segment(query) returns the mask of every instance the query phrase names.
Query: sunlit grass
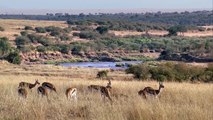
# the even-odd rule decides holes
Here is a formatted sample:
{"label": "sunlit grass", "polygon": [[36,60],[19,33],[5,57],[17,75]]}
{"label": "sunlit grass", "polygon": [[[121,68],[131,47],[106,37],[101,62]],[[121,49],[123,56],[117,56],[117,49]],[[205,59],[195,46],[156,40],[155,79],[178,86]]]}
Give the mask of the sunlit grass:
{"label": "sunlit grass", "polygon": [[[153,81],[149,82],[127,81],[121,80],[127,77],[131,78],[120,71],[109,73],[114,79],[112,82],[113,94],[123,94],[128,95],[128,98],[117,97],[112,96],[113,101],[112,105],[107,99],[104,103],[100,94],[87,91],[87,86],[91,84],[106,85],[107,80],[99,80],[95,78],[98,70],[94,69],[66,68],[55,66],[21,66],[5,65],[5,69],[2,68],[2,64],[0,71],[0,89],[1,93],[0,98],[0,119],[14,119],[27,120],[31,119],[44,120],[48,119],[55,120],[61,119],[62,120],[70,119],[79,120],[83,119],[90,120],[164,120],[209,120],[213,119],[213,91],[213,84],[202,84],[180,83],[172,83],[164,82],[165,89],[164,90],[158,99],[151,99],[146,100],[137,95],[138,91],[146,86],[149,86],[158,89],[158,83]],[[17,91],[18,83],[21,81],[27,81],[33,83],[37,78],[40,82],[47,81],[53,83],[56,87],[58,94],[54,93],[55,92],[50,93],[49,98],[39,96],[37,93],[37,85],[32,91],[28,91],[29,93],[27,99],[19,97]],[[78,101],[66,100],[65,91],[67,87],[76,87],[78,90]],[[119,77],[115,77],[117,73]],[[2,74],[8,72],[8,74]],[[38,74],[32,74],[34,73],[40,73]]]}

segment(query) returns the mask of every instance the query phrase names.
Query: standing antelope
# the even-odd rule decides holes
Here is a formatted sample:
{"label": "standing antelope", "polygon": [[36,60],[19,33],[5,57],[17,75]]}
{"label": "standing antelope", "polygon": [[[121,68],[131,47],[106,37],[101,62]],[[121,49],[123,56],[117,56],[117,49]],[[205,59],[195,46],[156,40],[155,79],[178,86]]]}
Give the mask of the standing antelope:
{"label": "standing antelope", "polygon": [[163,87],[164,89],[164,85],[160,82],[159,83],[159,89],[157,90],[150,87],[145,87],[142,91],[141,89],[138,93],[139,95],[144,97],[147,98],[147,96],[153,96],[157,98],[160,94],[162,90]]}
{"label": "standing antelope", "polygon": [[104,97],[104,101],[106,97],[112,102],[111,95],[111,88],[112,90],[111,84],[111,80],[108,81],[110,82],[108,82],[106,87],[101,86],[100,88],[101,96]]}
{"label": "standing antelope", "polygon": [[25,98],[27,98],[27,94],[28,94],[27,90],[24,88],[19,88],[18,91],[19,96],[21,96]]}
{"label": "standing antelope", "polygon": [[43,82],[42,85],[43,87],[49,89],[50,91],[54,90],[53,91],[57,92],[55,86],[52,84],[48,82]]}
{"label": "standing antelope", "polygon": [[109,79],[109,83],[108,81],[107,86],[93,85],[88,86],[88,89],[92,91],[93,90],[100,91],[102,97],[104,97],[104,101],[106,97],[111,101],[112,101],[111,96],[111,87],[112,89],[111,85],[111,81]]}
{"label": "standing antelope", "polygon": [[32,89],[33,88],[38,84],[39,85],[40,84],[37,79],[34,84],[33,84],[26,82],[21,82],[19,83],[19,87],[17,88],[27,88]]}
{"label": "standing antelope", "polygon": [[112,102],[110,89],[112,88],[106,87],[101,86],[103,87],[100,88],[101,96],[104,97],[104,101],[106,97]]}
{"label": "standing antelope", "polygon": [[43,96],[47,96],[48,98],[48,92],[47,88],[43,87],[44,86],[39,86],[37,89],[38,94],[41,94]]}
{"label": "standing antelope", "polygon": [[73,88],[71,87],[67,89],[65,94],[66,94],[67,99],[72,99],[73,97],[76,101],[77,99],[77,88]]}

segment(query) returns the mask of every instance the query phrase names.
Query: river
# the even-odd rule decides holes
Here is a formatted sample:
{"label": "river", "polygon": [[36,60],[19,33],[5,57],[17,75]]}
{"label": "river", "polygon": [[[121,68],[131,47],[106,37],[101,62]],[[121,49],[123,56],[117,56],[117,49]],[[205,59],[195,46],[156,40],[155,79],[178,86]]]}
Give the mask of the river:
{"label": "river", "polygon": [[99,68],[104,68],[119,69],[124,69],[128,68],[128,65],[131,64],[138,64],[143,62],[141,61],[123,61],[121,62],[82,62],[66,63],[60,63],[59,65],[67,67],[84,67]]}

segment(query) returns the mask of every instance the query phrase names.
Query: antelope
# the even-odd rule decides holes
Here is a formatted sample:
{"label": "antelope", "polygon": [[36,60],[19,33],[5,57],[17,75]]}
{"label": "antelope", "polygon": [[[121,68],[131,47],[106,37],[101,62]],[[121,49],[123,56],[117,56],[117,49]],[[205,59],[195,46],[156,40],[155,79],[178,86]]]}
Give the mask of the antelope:
{"label": "antelope", "polygon": [[47,82],[43,82],[42,85],[43,87],[49,89],[51,92],[52,90],[55,91],[57,93],[55,86],[51,83]]}
{"label": "antelope", "polygon": [[37,89],[38,94],[41,94],[43,96],[47,96],[48,98],[48,92],[47,88],[43,87],[44,86],[39,86]]}
{"label": "antelope", "polygon": [[164,89],[164,85],[160,82],[159,83],[159,89],[154,89],[151,87],[145,87],[142,91],[141,89],[138,93],[139,95],[144,97],[147,98],[147,96],[153,96],[157,98],[160,94],[162,90],[163,87]]}
{"label": "antelope", "polygon": [[110,89],[112,89],[106,86],[106,87],[101,86],[100,90],[102,98],[103,96],[105,101],[106,96],[111,102],[112,102]]}
{"label": "antelope", "polygon": [[111,80],[108,81],[110,82],[108,82],[106,87],[101,86],[100,88],[101,96],[104,97],[104,101],[106,97],[112,102],[111,95],[111,87],[112,89],[111,84]]}
{"label": "antelope", "polygon": [[100,91],[101,93],[101,97],[104,97],[104,101],[106,97],[111,101],[112,101],[111,96],[111,87],[112,89],[111,85],[111,81],[109,79],[109,83],[108,81],[107,86],[93,85],[88,86],[88,89],[92,91],[93,90]]}
{"label": "antelope", "polygon": [[19,88],[18,91],[19,96],[21,96],[25,98],[27,98],[27,94],[28,94],[27,90],[24,88]]}
{"label": "antelope", "polygon": [[75,88],[69,87],[71,88],[67,88],[66,93],[65,92],[67,99],[72,99],[73,97],[76,101],[77,99],[77,88]]}
{"label": "antelope", "polygon": [[100,91],[100,88],[104,86],[96,85],[91,85],[87,87],[89,88],[88,89],[91,91],[95,90],[96,91]]}
{"label": "antelope", "polygon": [[40,84],[37,79],[34,84],[33,84],[26,82],[21,82],[19,83],[19,87],[17,88],[26,88],[30,89],[34,88],[37,84],[39,85]]}

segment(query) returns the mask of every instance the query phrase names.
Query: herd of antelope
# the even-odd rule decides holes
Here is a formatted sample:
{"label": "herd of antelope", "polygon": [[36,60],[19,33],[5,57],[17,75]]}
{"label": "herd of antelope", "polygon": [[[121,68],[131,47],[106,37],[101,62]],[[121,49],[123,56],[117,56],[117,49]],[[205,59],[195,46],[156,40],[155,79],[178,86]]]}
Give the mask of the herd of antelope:
{"label": "herd of antelope", "polygon": [[[30,90],[36,86],[37,84],[41,86],[39,86],[37,89],[37,93],[40,95],[48,97],[49,92],[53,91],[57,93],[56,88],[53,84],[48,82],[44,82],[40,85],[40,84],[37,79],[34,84],[26,82],[20,82],[18,88],[18,94],[22,97],[27,98],[28,94],[28,90]],[[111,83],[110,79],[106,86],[94,85],[90,85],[88,86],[88,90],[92,92],[93,91],[100,92],[101,95],[104,99],[104,101],[106,97],[107,98],[112,102],[111,92],[112,86],[111,87]],[[154,89],[151,87],[146,87],[138,92],[138,95],[143,96],[145,98],[149,97],[147,96],[152,96],[156,98],[160,95],[161,92],[164,87],[164,86],[160,81],[159,85],[159,89]],[[72,87],[68,87],[70,88],[67,88],[65,94],[68,100],[69,99],[73,99],[77,100],[77,88]],[[128,97],[128,96],[121,94],[119,95],[123,96]]]}

